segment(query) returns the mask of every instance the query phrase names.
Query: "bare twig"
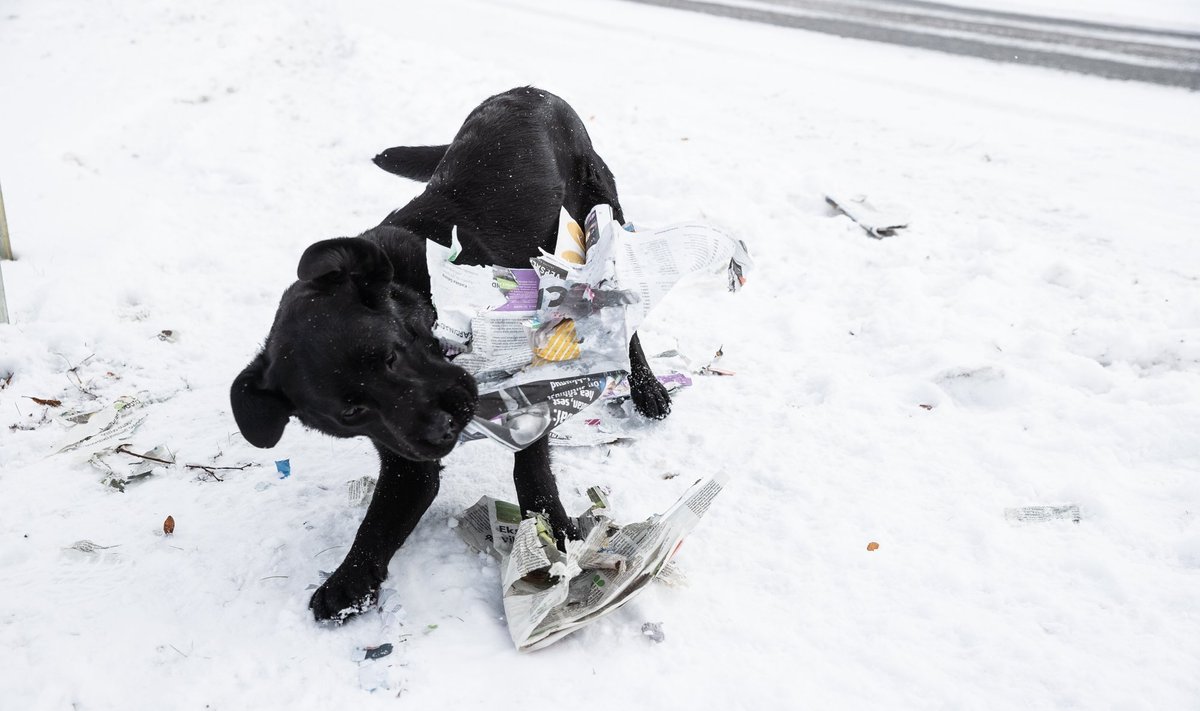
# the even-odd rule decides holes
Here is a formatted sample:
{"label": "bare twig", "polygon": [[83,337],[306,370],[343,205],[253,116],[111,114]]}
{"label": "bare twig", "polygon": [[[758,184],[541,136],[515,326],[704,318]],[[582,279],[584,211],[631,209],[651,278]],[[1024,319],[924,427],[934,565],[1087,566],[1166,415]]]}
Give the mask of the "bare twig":
{"label": "bare twig", "polygon": [[222,482],[225,480],[215,472],[219,470],[231,470],[240,471],[255,465],[251,464],[247,464],[239,466],[219,466],[195,464],[184,464],[185,468],[202,470],[218,482]]}
{"label": "bare twig", "polygon": [[176,464],[174,461],[166,460],[134,452],[127,449],[128,445],[126,444],[120,444],[115,450],[116,452],[133,456],[143,459],[170,465]]}
{"label": "bare twig", "polygon": [[244,470],[252,466],[256,466],[253,464],[246,464],[239,466],[217,466],[193,464],[185,464],[185,468],[196,468],[208,470]]}
{"label": "bare twig", "polygon": [[197,468],[203,470],[205,474],[212,477],[215,481],[220,482],[224,482],[224,479],[211,470],[206,467],[199,466],[187,465],[188,468]]}
{"label": "bare twig", "polygon": [[[84,384],[78,373],[78,369],[94,357],[95,353],[90,354],[77,364],[72,364],[70,360],[60,353],[55,354],[64,360],[68,367],[66,374],[68,381],[86,395],[95,396]],[[71,379],[73,374],[74,380]]]}

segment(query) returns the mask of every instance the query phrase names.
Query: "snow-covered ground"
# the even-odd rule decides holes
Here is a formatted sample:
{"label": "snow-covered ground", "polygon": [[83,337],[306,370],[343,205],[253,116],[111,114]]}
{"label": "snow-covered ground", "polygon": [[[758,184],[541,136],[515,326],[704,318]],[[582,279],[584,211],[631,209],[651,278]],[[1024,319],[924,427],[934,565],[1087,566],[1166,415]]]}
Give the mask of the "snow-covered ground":
{"label": "snow-covered ground", "polygon": [[[0,328],[0,444],[0,705],[13,709],[276,708],[615,704],[630,708],[1195,708],[1200,701],[1200,203],[1195,196],[1200,94],[882,46],[606,0],[406,3],[81,3],[11,0],[0,13],[0,174],[18,261],[3,265],[13,325]],[[489,443],[464,446],[449,458],[439,499],[390,567],[409,635],[386,660],[359,668],[360,647],[386,641],[371,614],[333,631],[310,622],[306,588],[339,562],[362,514],[346,504],[345,483],[376,466],[366,442],[334,440],[291,426],[275,451],[254,450],[235,433],[226,388],[257,348],[307,243],[368,228],[421,188],[378,171],[368,161],[382,146],[445,141],[482,97],[527,82],[553,90],[575,105],[619,180],[627,216],[647,226],[699,216],[736,230],[754,249],[759,267],[737,296],[699,285],[674,293],[644,331],[650,353],[677,347],[703,360],[722,343],[733,378],[703,378],[677,398],[673,416],[635,444],[557,452],[556,467],[569,510],[585,508],[587,485],[611,486],[615,508],[631,521],[668,506],[693,479],[724,469],[734,479],[679,555],[691,585],[653,588],[622,610],[542,653],[517,655],[501,618],[496,565],[462,545],[447,518],[484,493],[511,497],[510,458]],[[180,467],[115,493],[87,466],[45,452],[63,433],[27,395],[86,404],[75,378],[103,403],[129,393],[150,402],[137,446],[169,445],[181,462],[262,463],[217,482]],[[823,205],[829,185],[867,193],[911,209],[912,229],[878,242]],[[1014,525],[1003,518],[1006,506],[1079,503],[1082,522]],[[116,547],[90,556],[63,549],[81,538]],[[664,622],[665,642],[655,645],[639,633],[643,621]],[[280,481],[272,462],[286,457],[294,473]],[[382,672],[395,688],[366,693]]]}

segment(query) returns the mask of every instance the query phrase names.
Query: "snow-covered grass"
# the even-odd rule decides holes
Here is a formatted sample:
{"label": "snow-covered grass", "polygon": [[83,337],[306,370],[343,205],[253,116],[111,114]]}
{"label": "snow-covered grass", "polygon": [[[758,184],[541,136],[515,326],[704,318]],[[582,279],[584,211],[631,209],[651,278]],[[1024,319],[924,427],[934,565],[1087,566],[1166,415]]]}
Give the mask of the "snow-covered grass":
{"label": "snow-covered grass", "polygon": [[[243,3],[12,1],[0,12],[0,170],[18,262],[3,265],[14,325],[0,327],[0,447],[0,706],[23,709],[262,708],[613,704],[681,708],[1189,708],[1200,704],[1200,297],[1200,201],[1195,200],[1200,95],[951,57],[615,2]],[[644,330],[649,352],[677,347],[701,359],[723,344],[732,378],[704,379],[677,397],[673,416],[635,444],[558,452],[556,465],[569,510],[584,508],[587,485],[611,486],[615,508],[631,521],[664,508],[695,478],[725,469],[734,479],[678,556],[692,581],[686,589],[653,588],[622,610],[543,653],[516,655],[502,623],[496,565],[466,549],[446,520],[481,494],[511,495],[510,458],[488,443],[462,447],[449,458],[439,499],[390,567],[410,635],[384,663],[401,692],[365,693],[380,668],[356,666],[356,648],[385,641],[371,615],[332,631],[310,622],[306,587],[339,562],[362,514],[347,505],[344,484],[376,466],[366,442],[334,440],[291,426],[275,451],[254,450],[237,436],[227,403],[228,383],[253,354],[307,243],[368,228],[420,189],[374,169],[368,159],[386,145],[445,141],[484,96],[530,82],[572,101],[619,180],[627,216],[647,226],[700,216],[733,229],[754,249],[759,267],[738,296],[697,285],[674,293]],[[44,412],[24,395],[85,403],[69,367],[103,402],[128,393],[153,401],[137,445],[168,444],[182,462],[262,463],[217,483],[180,468],[115,493],[87,466],[45,452],[63,433],[56,423],[21,431]],[[914,226],[893,240],[874,241],[822,203],[826,186],[842,186],[910,207]],[[1003,520],[1006,506],[1080,503],[1083,522],[1017,526]],[[90,556],[62,549],[80,538],[118,547]],[[666,641],[655,646],[639,633],[643,621],[663,621]],[[294,473],[280,481],[271,461],[285,457]],[[173,538],[160,534],[166,514],[177,521]]]}

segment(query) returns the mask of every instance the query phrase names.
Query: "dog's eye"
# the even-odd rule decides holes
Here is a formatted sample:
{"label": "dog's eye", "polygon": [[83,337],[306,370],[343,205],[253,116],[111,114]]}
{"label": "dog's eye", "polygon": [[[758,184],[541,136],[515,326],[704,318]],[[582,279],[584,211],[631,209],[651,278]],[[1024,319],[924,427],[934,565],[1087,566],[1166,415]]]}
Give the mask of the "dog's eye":
{"label": "dog's eye", "polygon": [[367,409],[360,405],[353,405],[346,408],[341,412],[340,416],[343,422],[351,423],[360,419],[367,413]]}

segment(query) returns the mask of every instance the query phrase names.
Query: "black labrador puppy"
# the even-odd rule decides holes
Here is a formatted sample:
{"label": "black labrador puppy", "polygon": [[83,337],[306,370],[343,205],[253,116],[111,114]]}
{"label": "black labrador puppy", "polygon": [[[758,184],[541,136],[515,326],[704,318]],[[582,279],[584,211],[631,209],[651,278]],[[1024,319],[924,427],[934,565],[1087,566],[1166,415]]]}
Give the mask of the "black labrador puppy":
{"label": "black labrador puppy", "polygon": [[[425,255],[425,239],[449,246],[455,225],[462,248],[460,263],[528,268],[530,258],[554,247],[561,205],[581,224],[593,205],[607,203],[623,222],[613,174],[593,149],[583,122],[566,102],[546,91],[524,87],[493,96],[473,110],[450,145],[390,148],[375,158],[376,165],[394,174],[428,182],[425,192],[358,237],[330,239],[311,245],[300,258],[296,281],[284,293],[263,349],[235,380],[230,391],[233,414],[244,437],[256,447],[274,447],[292,415],[308,427],[335,437],[370,437],[380,456],[379,482],[346,560],[311,597],[310,607],[317,620],[341,620],[374,604],[391,558],[438,494],[441,458],[451,451],[477,405],[476,385],[467,372],[446,361],[431,328],[435,319]],[[546,438],[515,454],[513,474],[520,507],[545,514],[561,539],[573,533],[551,470]],[[670,397],[651,371],[635,335],[630,344],[632,398],[639,413],[651,418],[664,418],[670,410]]]}

